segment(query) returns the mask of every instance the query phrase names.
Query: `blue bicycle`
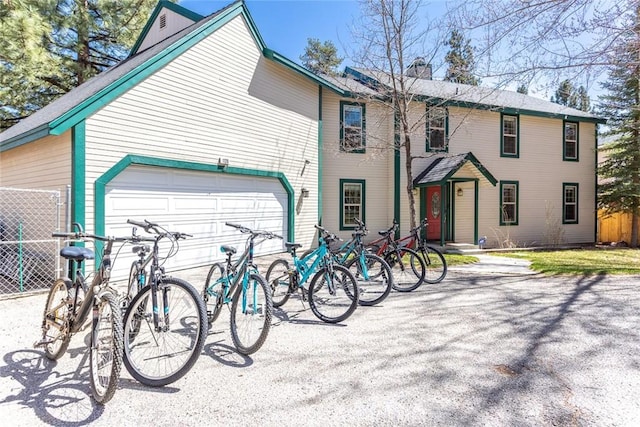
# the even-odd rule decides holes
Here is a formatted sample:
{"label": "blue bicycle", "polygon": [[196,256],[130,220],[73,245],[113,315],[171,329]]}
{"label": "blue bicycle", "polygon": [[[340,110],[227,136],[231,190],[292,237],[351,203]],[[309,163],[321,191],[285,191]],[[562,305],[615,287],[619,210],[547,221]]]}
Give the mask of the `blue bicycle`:
{"label": "blue bicycle", "polygon": [[221,247],[221,251],[227,255],[226,263],[218,262],[212,265],[207,276],[202,295],[207,311],[209,328],[221,313],[223,304],[231,304],[231,316],[230,320],[232,341],[240,354],[249,355],[258,351],[265,341],[271,325],[272,313],[272,293],[265,280],[258,272],[253,260],[254,247],[258,238],[267,239],[283,237],[267,231],[256,231],[241,225],[230,223],[225,224],[236,229],[243,233],[249,234],[245,250],[235,264],[232,260],[233,255],[237,252],[234,247],[225,245]]}
{"label": "blue bicycle", "polygon": [[[353,274],[345,267],[336,263],[329,249],[329,244],[339,239],[327,230],[316,225],[320,233],[319,246],[309,254],[300,258],[296,254],[296,250],[302,245],[289,242],[285,243],[287,250],[292,256],[293,266],[285,259],[278,259],[271,264],[266,274],[266,279],[271,288],[274,307],[279,307],[285,304],[292,294],[301,291],[303,301],[308,300],[311,309],[315,316],[326,323],[337,323],[345,320],[356,310],[359,299],[359,292],[356,280]],[[307,289],[304,285],[311,279]]]}

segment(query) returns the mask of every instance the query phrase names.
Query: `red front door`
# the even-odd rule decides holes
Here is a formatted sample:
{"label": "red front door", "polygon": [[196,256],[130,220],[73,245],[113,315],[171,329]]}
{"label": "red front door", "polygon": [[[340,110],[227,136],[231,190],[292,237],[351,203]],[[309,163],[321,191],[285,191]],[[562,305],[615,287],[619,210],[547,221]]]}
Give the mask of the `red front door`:
{"label": "red front door", "polygon": [[427,240],[440,240],[441,236],[441,214],[442,202],[441,186],[432,186],[426,188],[426,208],[428,224],[427,229]]}

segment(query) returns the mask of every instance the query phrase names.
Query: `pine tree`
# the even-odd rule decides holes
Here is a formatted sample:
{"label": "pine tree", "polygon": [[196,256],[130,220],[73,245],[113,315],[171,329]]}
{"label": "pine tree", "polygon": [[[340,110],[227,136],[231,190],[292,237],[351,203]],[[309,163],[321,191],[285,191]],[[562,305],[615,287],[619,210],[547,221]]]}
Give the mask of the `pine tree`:
{"label": "pine tree", "polygon": [[473,74],[475,70],[475,63],[473,49],[470,44],[469,40],[465,38],[461,32],[453,30],[448,42],[450,49],[444,58],[448,66],[444,80],[447,81],[477,86],[481,82]]}
{"label": "pine tree", "polygon": [[115,1],[93,0],[13,0],[0,2],[0,131],[4,130],[107,68],[126,58],[158,0],[123,0]]}
{"label": "pine tree", "polygon": [[610,69],[607,81],[601,85],[607,90],[607,94],[599,97],[600,103],[599,113],[608,119],[608,130],[605,135],[611,137],[614,141],[600,148],[600,151],[608,157],[598,165],[598,174],[601,182],[598,187],[598,205],[611,213],[616,212],[632,214],[632,229],[630,247],[638,247],[638,224],[640,212],[640,70],[639,60],[640,18],[635,28],[635,32],[618,51],[616,55],[617,61]]}
{"label": "pine tree", "polygon": [[315,74],[325,74],[330,75],[335,74],[337,68],[341,63],[343,59],[337,56],[337,49],[333,43],[327,40],[322,43],[317,39],[308,37],[304,55],[299,56],[304,66]]}
{"label": "pine tree", "polygon": [[589,111],[590,107],[590,99],[583,85],[576,89],[572,82],[568,79],[561,82],[553,97],[550,98],[551,102],[563,105],[583,111]]}

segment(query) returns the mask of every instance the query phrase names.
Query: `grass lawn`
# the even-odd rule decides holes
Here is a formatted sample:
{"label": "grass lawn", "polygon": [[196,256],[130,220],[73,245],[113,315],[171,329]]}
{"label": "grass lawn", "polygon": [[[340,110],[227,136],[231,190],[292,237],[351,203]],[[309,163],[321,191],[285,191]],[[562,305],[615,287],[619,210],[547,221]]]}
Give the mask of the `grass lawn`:
{"label": "grass lawn", "polygon": [[478,258],[472,255],[450,254],[444,254],[445,259],[447,263],[447,266],[461,265],[474,263],[478,261]]}
{"label": "grass lawn", "polygon": [[492,255],[526,259],[532,262],[531,269],[548,275],[567,274],[589,275],[608,274],[640,274],[640,249],[625,249],[593,248],[591,249],[584,249],[548,251],[523,251],[492,253]]}

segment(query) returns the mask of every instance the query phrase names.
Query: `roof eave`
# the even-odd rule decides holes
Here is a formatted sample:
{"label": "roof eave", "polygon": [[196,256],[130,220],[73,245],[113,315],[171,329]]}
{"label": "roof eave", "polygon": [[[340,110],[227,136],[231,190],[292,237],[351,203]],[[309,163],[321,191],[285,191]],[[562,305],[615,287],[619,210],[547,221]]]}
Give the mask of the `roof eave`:
{"label": "roof eave", "polygon": [[50,135],[50,127],[48,123],[46,123],[38,127],[8,139],[0,143],[0,152],[6,151],[28,143],[44,137]]}

